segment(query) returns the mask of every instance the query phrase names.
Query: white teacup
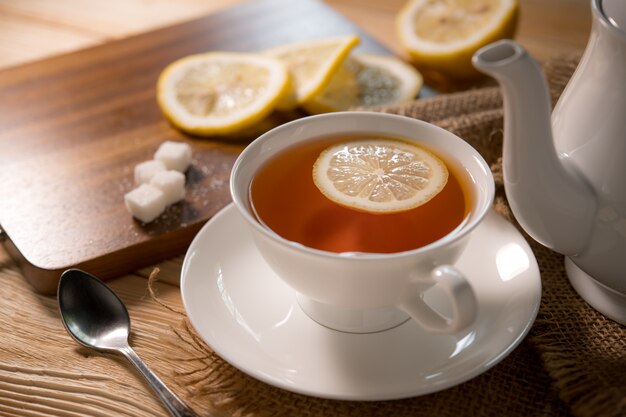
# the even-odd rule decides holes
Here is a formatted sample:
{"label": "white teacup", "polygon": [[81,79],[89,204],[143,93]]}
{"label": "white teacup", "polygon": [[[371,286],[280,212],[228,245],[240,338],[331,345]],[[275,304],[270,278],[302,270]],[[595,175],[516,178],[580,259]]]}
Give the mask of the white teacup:
{"label": "white teacup", "polygon": [[[465,248],[471,231],[481,222],[492,205],[495,187],[490,169],[480,154],[464,141],[448,131],[422,121],[406,117],[372,112],[340,112],[303,118],[280,126],[262,135],[248,146],[237,159],[231,174],[231,192],[235,205],[250,227],[256,246],[270,267],[296,292],[300,306],[309,317],[323,325],[336,330],[361,333],[380,331],[394,327],[411,318],[432,333],[453,333],[461,331],[471,325],[477,314],[476,298],[468,279],[453,265]],[[460,168],[472,195],[472,207],[466,219],[453,231],[437,241],[416,249],[398,253],[345,255],[306,247],[283,238],[257,220],[249,202],[249,189],[256,172],[267,160],[294,143],[331,135],[354,135],[392,137],[423,144]],[[445,311],[435,311],[424,299],[423,294],[434,286],[447,300]]]}

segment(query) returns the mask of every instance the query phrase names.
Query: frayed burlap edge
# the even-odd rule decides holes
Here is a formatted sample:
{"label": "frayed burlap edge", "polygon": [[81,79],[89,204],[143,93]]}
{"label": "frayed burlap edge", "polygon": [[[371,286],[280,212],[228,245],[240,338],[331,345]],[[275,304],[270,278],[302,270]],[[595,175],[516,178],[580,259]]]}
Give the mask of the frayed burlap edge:
{"label": "frayed burlap edge", "polygon": [[539,314],[529,335],[529,339],[542,358],[544,366],[552,378],[562,400],[569,405],[575,415],[585,417],[595,416],[610,417],[626,417],[626,327],[606,318],[587,304],[573,289],[567,279],[562,257],[528,238],[540,265],[543,284],[543,295]]}
{"label": "frayed burlap edge", "polygon": [[[165,359],[175,362],[182,362],[194,365],[190,371],[172,371],[174,378],[179,386],[185,389],[187,394],[185,398],[196,411],[202,410],[209,415],[217,417],[222,416],[249,415],[248,409],[250,405],[238,402],[235,406],[232,395],[222,395],[231,392],[240,392],[246,389],[242,378],[232,378],[233,374],[239,372],[210,349],[196,332],[184,311],[171,306],[159,298],[156,284],[160,269],[155,267],[149,276],[147,286],[151,299],[180,318],[180,324],[176,326],[170,326],[172,336],[164,340],[165,347],[164,351]],[[250,397],[250,401],[254,402],[254,397]]]}

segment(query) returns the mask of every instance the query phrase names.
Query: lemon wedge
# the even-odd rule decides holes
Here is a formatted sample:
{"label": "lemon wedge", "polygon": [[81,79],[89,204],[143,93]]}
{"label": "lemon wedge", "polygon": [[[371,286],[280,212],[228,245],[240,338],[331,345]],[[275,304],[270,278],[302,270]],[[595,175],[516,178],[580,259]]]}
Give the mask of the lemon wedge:
{"label": "lemon wedge", "polygon": [[250,126],[262,120],[274,109],[276,104],[288,90],[289,74],[284,64],[278,60],[257,54],[222,52],[212,52],[203,54],[192,55],[173,62],[162,71],[157,84],[157,97],[158,103],[164,114],[175,126],[189,133],[201,135],[228,135]]}
{"label": "lemon wedge", "polygon": [[519,7],[518,0],[409,0],[397,16],[396,27],[400,43],[405,47],[418,67],[425,75],[437,77],[470,78],[480,74],[471,66],[471,58],[474,52],[483,46],[499,39],[513,37],[516,28]]}
{"label": "lemon wedge", "polygon": [[289,92],[277,106],[281,110],[290,110],[307,101],[321,91],[330,81],[332,76],[340,67],[352,49],[360,40],[356,35],[333,38],[327,38],[287,44],[265,51],[265,55],[278,59],[286,64],[291,76],[291,88]]}
{"label": "lemon wedge", "polygon": [[393,56],[362,54],[353,54],[346,59],[343,65],[332,78],[330,82],[323,91],[301,106],[308,112],[314,114],[346,110],[356,107],[365,107],[396,104],[412,100],[416,97],[423,84],[423,79],[420,73],[412,66]]}
{"label": "lemon wedge", "polygon": [[318,189],[329,199],[345,207],[373,213],[390,213],[408,210],[424,204],[440,192],[448,181],[448,169],[442,161],[430,152],[414,144],[382,138],[373,138],[332,145],[320,154],[313,167],[313,180]]}

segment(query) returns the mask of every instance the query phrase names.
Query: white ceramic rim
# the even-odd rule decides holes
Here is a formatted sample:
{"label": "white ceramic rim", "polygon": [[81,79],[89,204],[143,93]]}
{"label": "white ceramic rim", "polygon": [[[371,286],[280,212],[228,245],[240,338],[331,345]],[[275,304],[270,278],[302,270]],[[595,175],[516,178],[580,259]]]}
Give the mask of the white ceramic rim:
{"label": "white ceramic rim", "polygon": [[622,40],[626,40],[626,32],[619,27],[609,21],[609,18],[606,14],[604,10],[604,0],[592,0],[591,8],[593,13],[599,20],[604,27],[612,33],[622,39]]}
{"label": "white ceramic rim", "polygon": [[[348,112],[337,112],[305,117],[281,125],[260,136],[244,149],[235,162],[231,172],[230,181],[230,190],[232,199],[239,212],[254,229],[267,237],[280,244],[310,255],[338,260],[358,259],[364,261],[371,261],[415,256],[448,245],[461,239],[471,232],[484,218],[492,206],[495,193],[495,185],[490,168],[479,153],[470,145],[462,139],[450,132],[432,124],[409,117],[378,112],[358,111],[350,111]],[[403,123],[413,123],[417,126],[421,125],[428,129],[438,130],[442,134],[447,136],[472,155],[472,159],[477,163],[489,180],[485,185],[486,189],[484,202],[471,217],[471,221],[464,220],[465,224],[440,239],[421,247],[406,251],[394,253],[359,253],[357,257],[311,248],[284,238],[259,222],[247,208],[248,189],[243,193],[236,192],[236,185],[239,171],[250,154],[254,153],[276,134],[288,129],[293,129],[300,124],[308,123],[322,119],[341,119],[346,117],[363,118],[377,118],[395,123],[399,121]],[[355,129],[354,133],[362,133]]]}

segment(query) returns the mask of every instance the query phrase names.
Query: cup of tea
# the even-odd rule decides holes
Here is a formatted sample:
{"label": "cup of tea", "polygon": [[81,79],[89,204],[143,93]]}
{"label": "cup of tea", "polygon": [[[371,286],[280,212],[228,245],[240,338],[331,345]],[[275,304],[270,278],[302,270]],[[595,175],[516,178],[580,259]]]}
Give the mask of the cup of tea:
{"label": "cup of tea", "polygon": [[[338,112],[298,119],[275,128],[256,139],[241,153],[233,167],[230,184],[233,201],[249,227],[258,250],[275,273],[295,291],[300,307],[313,320],[335,330],[360,333],[383,331],[412,319],[429,332],[449,334],[462,331],[472,324],[477,314],[476,299],[470,281],[454,264],[463,252],[472,231],[484,218],[492,205],[495,186],[489,166],[475,149],[455,135],[434,125],[408,117],[372,112]],[[426,301],[423,294],[434,289],[444,301],[443,307]]]}

